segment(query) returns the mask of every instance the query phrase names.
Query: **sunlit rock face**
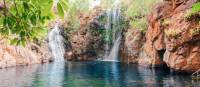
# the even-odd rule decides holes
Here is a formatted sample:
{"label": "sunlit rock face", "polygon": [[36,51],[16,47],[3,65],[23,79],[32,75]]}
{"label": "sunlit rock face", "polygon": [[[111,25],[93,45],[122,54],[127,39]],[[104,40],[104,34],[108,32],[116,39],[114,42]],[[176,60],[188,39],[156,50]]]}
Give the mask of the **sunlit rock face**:
{"label": "sunlit rock face", "polygon": [[148,29],[145,36],[146,38],[146,42],[144,44],[143,52],[141,52],[141,58],[139,60],[139,64],[142,65],[154,67],[161,67],[159,66],[164,65],[163,56],[164,52],[161,52],[165,50],[164,35],[164,29],[160,26],[162,26],[162,19],[163,21],[166,14],[167,16],[167,12],[169,12],[171,11],[171,7],[170,5],[162,6],[164,4],[158,4],[155,8],[154,10],[153,8],[151,15],[150,13],[149,20],[148,18],[149,24]]}
{"label": "sunlit rock face", "polygon": [[[182,5],[177,6],[174,12],[174,16],[173,14],[170,19],[169,18],[170,23],[167,29],[173,29],[177,32],[176,36],[172,37],[168,37],[165,39],[166,47],[166,52],[164,56],[164,60],[167,64],[170,67],[176,70],[181,71],[194,72],[200,69],[200,34],[197,30],[199,29],[199,22],[196,20],[199,20],[198,16],[191,19],[185,20],[184,18],[187,13],[187,9],[191,7],[197,0],[188,0],[181,4]],[[181,0],[183,1],[185,0]],[[196,32],[193,32],[194,31]]]}
{"label": "sunlit rock face", "polygon": [[143,45],[142,43],[146,42],[145,41],[144,33],[142,31],[135,29],[129,29],[126,31],[124,31],[122,45],[121,43],[120,49],[121,47],[120,52],[120,57],[121,55],[120,59],[121,58],[120,60],[123,62],[128,63],[138,63],[139,55],[140,57],[140,52],[142,51],[142,47]]}
{"label": "sunlit rock face", "polygon": [[100,33],[99,34],[98,30],[100,26],[97,20],[99,15],[103,14],[102,13],[102,10],[99,8],[97,8],[90,13],[92,14],[84,14],[80,15],[79,19],[80,21],[80,29],[77,31],[69,35],[68,36],[69,40],[68,38],[69,43],[68,48],[70,49],[66,50],[65,57],[67,60],[71,61],[75,61],[92,60],[96,60],[96,57],[97,59],[99,55],[97,54],[100,52],[104,49],[103,42]]}
{"label": "sunlit rock face", "polygon": [[149,17],[149,26],[146,35],[146,41],[144,45],[143,54],[140,58],[139,60],[139,64],[141,65],[156,66],[160,66],[164,64],[167,64],[167,66],[177,71],[193,72],[199,69],[200,69],[200,54],[199,56],[200,50],[199,51],[200,45],[200,33],[195,33],[191,34],[191,31],[196,31],[194,30],[198,28],[198,23],[195,19],[200,20],[196,18],[195,18],[188,20],[185,18],[185,14],[186,14],[188,9],[192,7],[192,5],[198,0],[179,0],[175,3],[180,3],[173,7],[170,1],[164,1],[164,2],[157,5],[155,7]]}
{"label": "sunlit rock face", "polygon": [[0,68],[10,67],[14,66],[23,65],[28,65],[32,64],[41,63],[49,62],[50,58],[50,56],[47,45],[44,44],[40,46],[35,44],[27,44],[26,47],[18,46],[7,45],[9,44],[4,40],[0,40]]}

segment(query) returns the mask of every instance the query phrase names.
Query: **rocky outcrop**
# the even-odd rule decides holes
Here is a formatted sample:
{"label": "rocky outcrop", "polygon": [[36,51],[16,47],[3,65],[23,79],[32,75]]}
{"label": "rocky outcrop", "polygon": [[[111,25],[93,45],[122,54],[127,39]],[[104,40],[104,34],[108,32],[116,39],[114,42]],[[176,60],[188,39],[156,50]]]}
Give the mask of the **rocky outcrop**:
{"label": "rocky outcrop", "polygon": [[119,59],[123,62],[128,63],[138,63],[138,59],[141,51],[142,49],[143,44],[141,44],[145,42],[145,40],[144,33],[141,31],[137,29],[129,29],[126,31],[124,31],[123,38],[123,40],[121,44],[120,50],[120,54],[121,58],[120,56],[121,59]]}
{"label": "rocky outcrop", "polygon": [[[170,21],[168,28],[165,29],[166,33],[166,41],[165,39],[166,47],[166,51],[164,55],[164,60],[167,64],[170,67],[176,70],[181,71],[193,72],[199,69],[200,69],[200,54],[200,41],[199,22],[199,16],[192,18],[192,20],[185,18],[185,14],[187,14],[189,8],[191,8],[194,3],[198,1],[196,0],[186,0],[186,1],[182,3],[174,10],[174,14],[168,19],[166,20]],[[168,33],[172,28],[174,33],[175,31],[176,33],[172,35],[174,36],[170,36],[170,34]]]}
{"label": "rocky outcrop", "polygon": [[[198,20],[199,20],[198,16],[193,17],[195,18],[189,19],[186,16],[186,15],[188,11],[197,0],[178,0],[175,2],[170,2],[172,1],[165,0],[164,2],[157,5],[153,10],[149,17],[149,26],[146,35],[146,40],[142,54],[142,55],[139,60],[139,64],[143,65],[154,66],[160,66],[164,64],[167,64],[167,66],[177,71],[193,72],[199,69],[200,69],[200,48],[199,50],[200,44],[200,37]],[[175,7],[173,7],[172,3],[175,3]]]}
{"label": "rocky outcrop", "polygon": [[45,44],[38,46],[40,45],[32,44],[27,44],[26,47],[19,46],[15,46],[9,45],[5,42],[7,41],[3,39],[1,40],[0,41],[0,68],[10,67],[15,66],[23,65],[27,65],[39,63],[44,63],[49,62],[50,58],[50,54],[48,50],[48,46],[45,45]]}
{"label": "rocky outcrop", "polygon": [[124,37],[124,41],[121,46],[121,55],[122,61],[130,63],[138,63],[139,65],[151,67],[156,67],[167,66],[176,71],[187,72],[193,72],[199,69],[200,69],[200,27],[199,22],[200,18],[199,14],[193,15],[189,17],[187,15],[193,4],[197,2],[197,0],[177,0],[173,1],[169,0],[165,0],[161,3],[157,3],[159,4],[155,5],[151,13],[148,18],[148,28],[146,32],[144,37],[142,33],[137,31],[138,30],[129,29],[125,32]]}
{"label": "rocky outcrop", "polygon": [[102,13],[102,10],[100,8],[96,8],[95,10],[88,14],[81,14],[79,18],[80,22],[80,29],[76,32],[75,32],[69,36],[70,48],[65,54],[65,58],[70,61],[72,60],[77,61],[90,60],[94,60],[99,57],[98,53],[102,51],[104,48],[102,39],[98,29],[99,29],[98,19],[99,15],[103,14]]}
{"label": "rocky outcrop", "polygon": [[169,4],[166,5],[167,1],[166,3],[159,4],[151,11],[153,11],[150,15],[148,19],[149,21],[149,26],[145,36],[146,36],[146,41],[144,45],[143,51],[140,58],[139,63],[140,64],[142,65],[155,67],[160,66],[165,64],[163,60],[163,55],[165,51],[164,34],[164,27],[162,27],[162,20],[164,20],[169,14],[171,10],[172,12],[172,6]]}

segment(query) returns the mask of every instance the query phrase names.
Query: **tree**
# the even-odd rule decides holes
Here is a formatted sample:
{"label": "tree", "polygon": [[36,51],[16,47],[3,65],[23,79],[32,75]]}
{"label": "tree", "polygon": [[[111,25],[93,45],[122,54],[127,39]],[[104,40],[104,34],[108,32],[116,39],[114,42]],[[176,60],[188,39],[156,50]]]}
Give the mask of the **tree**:
{"label": "tree", "polygon": [[[47,23],[51,20],[55,18],[55,15],[52,10],[51,11],[54,1],[55,0],[3,0],[3,6],[1,6],[0,11],[0,36],[9,40],[10,43],[14,45],[21,45],[25,46],[26,42],[29,41],[41,40],[47,33]],[[67,3],[67,1],[63,0],[59,0],[59,1],[57,4],[58,13],[61,18],[63,18],[66,9]]]}

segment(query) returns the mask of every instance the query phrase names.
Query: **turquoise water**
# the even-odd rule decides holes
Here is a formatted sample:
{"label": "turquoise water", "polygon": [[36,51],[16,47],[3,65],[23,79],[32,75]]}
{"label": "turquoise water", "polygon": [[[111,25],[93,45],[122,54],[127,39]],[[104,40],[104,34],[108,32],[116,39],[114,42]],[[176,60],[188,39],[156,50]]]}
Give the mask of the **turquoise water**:
{"label": "turquoise water", "polygon": [[164,69],[152,69],[136,66],[138,65],[130,64],[125,64],[114,62],[96,62],[92,61],[94,62],[77,62],[59,63],[55,63],[39,65],[27,66],[22,66],[13,68],[9,68],[0,70],[0,87],[200,87],[200,85],[198,81],[192,81],[189,75],[177,75],[171,74],[168,70]]}

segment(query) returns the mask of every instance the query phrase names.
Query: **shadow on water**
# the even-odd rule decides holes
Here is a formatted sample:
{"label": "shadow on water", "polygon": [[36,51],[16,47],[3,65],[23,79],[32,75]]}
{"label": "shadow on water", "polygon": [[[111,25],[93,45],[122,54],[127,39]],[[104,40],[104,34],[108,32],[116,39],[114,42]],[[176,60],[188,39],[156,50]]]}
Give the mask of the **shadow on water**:
{"label": "shadow on water", "polygon": [[142,67],[132,64],[124,64],[117,62],[110,62],[95,61],[91,62],[66,62],[68,63],[60,62],[48,64],[28,66],[20,66],[20,67],[4,69],[0,70],[0,87],[200,87],[200,86],[199,82],[192,82],[190,76],[186,75],[170,74],[169,70],[163,69],[151,69]]}

